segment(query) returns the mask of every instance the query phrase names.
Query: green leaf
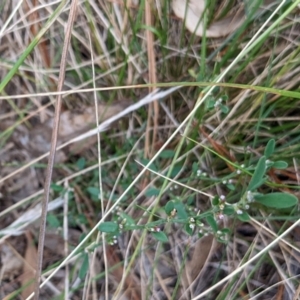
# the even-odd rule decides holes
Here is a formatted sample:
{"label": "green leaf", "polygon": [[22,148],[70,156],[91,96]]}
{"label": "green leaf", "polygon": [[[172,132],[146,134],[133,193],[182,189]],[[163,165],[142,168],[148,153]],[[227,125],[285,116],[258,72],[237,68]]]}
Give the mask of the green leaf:
{"label": "green leaf", "polygon": [[223,234],[231,234],[231,230],[228,228],[224,228],[220,230]]}
{"label": "green leaf", "polygon": [[238,219],[244,222],[251,220],[250,219],[250,215],[249,217],[248,213],[244,212],[241,214],[239,214],[237,215]]}
{"label": "green leaf", "polygon": [[47,217],[47,222],[49,226],[49,227],[53,228],[57,228],[61,226],[61,223],[57,217],[53,214],[48,214]]}
{"label": "green leaf", "polygon": [[88,186],[87,191],[89,194],[98,198],[100,193],[99,192],[99,188],[95,187],[89,187]]}
{"label": "green leaf", "polygon": [[233,215],[235,213],[235,209],[230,205],[225,205],[225,208],[223,209],[223,213],[228,216]]}
{"label": "green leaf", "polygon": [[194,202],[194,196],[192,195],[190,195],[187,200],[187,205],[192,205]]}
{"label": "green leaf", "polygon": [[231,184],[226,184],[226,186],[229,190],[234,191],[236,189],[235,185]]}
{"label": "green leaf", "polygon": [[220,243],[227,244],[228,241],[220,238],[221,237],[217,237],[217,241]]}
{"label": "green leaf", "polygon": [[275,161],[272,166],[273,168],[280,169],[286,169],[288,167],[288,163],[284,161]]}
{"label": "green leaf", "polygon": [[192,236],[193,234],[193,230],[190,226],[190,223],[186,223],[188,224],[185,224],[184,229],[185,227],[185,231],[186,231],[188,235]]}
{"label": "green leaf", "polygon": [[265,174],[266,168],[266,157],[264,156],[262,156],[259,160],[249,184],[248,189],[250,191],[252,191],[262,185],[264,181],[263,178]]}
{"label": "green leaf", "polygon": [[157,240],[161,242],[168,242],[168,238],[164,232],[160,231],[161,232],[151,232],[152,236]]}
{"label": "green leaf", "polygon": [[109,233],[117,232],[119,228],[118,224],[114,222],[108,221],[109,222],[104,222],[99,225],[98,228],[99,231]]}
{"label": "green leaf", "polygon": [[270,139],[267,144],[264,152],[264,156],[267,158],[268,158],[274,153],[275,147],[275,141],[274,139]]}
{"label": "green leaf", "polygon": [[215,233],[218,229],[218,225],[215,219],[212,215],[210,215],[206,217],[206,220],[207,222],[210,226]]}
{"label": "green leaf", "polygon": [[155,188],[149,188],[145,193],[145,194],[147,197],[158,196],[160,192],[160,190]]}
{"label": "green leaf", "polygon": [[212,199],[212,205],[215,205],[213,206],[219,205],[220,201],[219,202],[219,198],[220,197],[216,196]]}
{"label": "green leaf", "polygon": [[181,170],[182,170],[183,166],[182,164],[178,164],[174,166],[170,175],[171,179],[172,178],[176,177]]}
{"label": "green leaf", "polygon": [[56,183],[51,183],[51,189],[56,192],[61,192],[65,189],[64,188],[62,185],[54,184]]}
{"label": "green leaf", "polygon": [[83,262],[81,266],[81,268],[79,268],[79,274],[78,274],[80,279],[83,280],[84,280],[86,275],[89,268],[89,258],[87,253],[85,253],[84,256]]}
{"label": "green leaf", "polygon": [[125,226],[135,226],[136,224],[133,218],[132,218],[127,214],[123,212],[120,212],[120,216],[121,218],[126,220]]}
{"label": "green leaf", "polygon": [[[157,172],[158,172],[158,170],[154,163],[151,163],[149,167],[148,167],[149,169],[154,171]],[[142,157],[141,162],[143,165],[144,166],[146,166],[150,161],[149,159],[143,158]]]}
{"label": "green leaf", "polygon": [[192,167],[192,169],[193,173],[197,173],[197,172],[199,168],[199,164],[195,162],[193,162]]}
{"label": "green leaf", "polygon": [[177,211],[177,216],[181,219],[187,219],[188,217],[188,215],[185,208],[184,204],[181,202],[175,202],[174,205],[174,207]]}
{"label": "green leaf", "polygon": [[173,150],[164,150],[160,153],[159,157],[167,159],[172,158],[175,156],[175,151]]}
{"label": "green leaf", "polygon": [[83,157],[81,157],[76,163],[77,166],[79,170],[83,170],[86,164],[86,159]]}
{"label": "green leaf", "polygon": [[264,205],[268,207],[277,208],[288,208],[293,206],[297,204],[298,202],[298,198],[292,194],[284,193],[276,192],[278,193],[271,193],[264,195],[256,195],[255,198],[256,202],[257,202]]}
{"label": "green leaf", "polygon": [[171,215],[169,214],[173,211],[174,207],[174,202],[172,201],[168,201],[164,208],[165,211],[167,215]]}
{"label": "green leaf", "polygon": [[206,101],[206,107],[207,109],[211,109],[215,107],[214,106],[216,102],[214,98],[208,98]]}
{"label": "green leaf", "polygon": [[229,111],[229,107],[225,105],[220,104],[222,105],[220,105],[220,110],[225,114],[227,114]]}
{"label": "green leaf", "polygon": [[220,97],[222,100],[222,102],[226,102],[229,98],[230,97],[226,94],[225,94]]}

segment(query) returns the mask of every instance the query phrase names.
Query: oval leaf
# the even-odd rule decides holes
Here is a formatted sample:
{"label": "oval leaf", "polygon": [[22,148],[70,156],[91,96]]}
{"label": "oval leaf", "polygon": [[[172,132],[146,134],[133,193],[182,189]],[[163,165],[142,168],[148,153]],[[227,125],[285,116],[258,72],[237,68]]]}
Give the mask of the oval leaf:
{"label": "oval leaf", "polygon": [[100,194],[99,188],[95,187],[88,187],[87,190],[88,193],[93,196],[99,197],[99,193]]}
{"label": "oval leaf", "polygon": [[78,274],[80,279],[83,280],[84,280],[85,277],[89,268],[89,257],[87,253],[85,253],[84,256],[83,262],[80,269],[79,270],[79,274]]}
{"label": "oval leaf", "polygon": [[268,158],[272,155],[275,149],[275,141],[274,139],[270,139],[268,142],[264,152],[265,157]]}
{"label": "oval leaf", "polygon": [[159,157],[169,159],[169,158],[173,158],[175,155],[175,151],[173,150],[164,150],[160,153]]}
{"label": "oval leaf", "polygon": [[218,225],[215,219],[212,215],[210,215],[206,217],[206,220],[207,222],[210,226],[215,233],[218,229]]}
{"label": "oval leaf", "polygon": [[279,193],[272,193],[264,195],[259,195],[255,196],[255,198],[256,202],[260,203],[268,207],[277,208],[286,208],[291,207],[297,204],[298,203],[298,199],[294,195],[286,193],[281,193],[277,192]]}
{"label": "oval leaf", "polygon": [[110,233],[118,231],[119,226],[118,225],[117,223],[113,222],[105,222],[101,223],[98,227],[98,230],[104,232],[108,232]]}
{"label": "oval leaf", "polygon": [[248,213],[244,212],[241,214],[239,214],[237,215],[238,219],[244,222],[251,220],[250,219],[250,215],[249,217]]}
{"label": "oval leaf", "polygon": [[159,232],[151,232],[152,236],[157,240],[161,242],[168,242],[168,239],[165,233],[161,231]]}
{"label": "oval leaf", "polygon": [[158,196],[160,192],[160,190],[156,188],[151,187],[151,188],[148,189],[145,193],[145,194],[147,197]]}
{"label": "oval leaf", "polygon": [[266,167],[266,157],[264,156],[262,156],[259,160],[249,184],[248,189],[250,191],[251,191],[259,187],[264,182],[263,177],[265,175]]}
{"label": "oval leaf", "polygon": [[273,168],[280,169],[286,169],[288,167],[288,163],[284,161],[275,161],[272,166]]}
{"label": "oval leaf", "polygon": [[175,202],[177,203],[174,203],[174,207],[177,211],[177,213],[178,217],[182,219],[186,219],[188,216],[187,211],[186,213],[185,205],[184,207],[183,203],[179,202]]}
{"label": "oval leaf", "polygon": [[213,206],[219,205],[220,201],[219,202],[219,198],[220,197],[216,196],[212,199],[212,205],[215,205]]}
{"label": "oval leaf", "polygon": [[193,235],[193,231],[195,231],[191,228],[189,223],[185,224],[185,227],[184,228],[187,234],[191,236]]}
{"label": "oval leaf", "polygon": [[220,105],[220,110],[225,114],[227,114],[229,111],[230,110],[229,107],[228,107],[225,105]]}
{"label": "oval leaf", "polygon": [[170,215],[174,208],[174,202],[172,201],[168,201],[164,208],[167,215]]}

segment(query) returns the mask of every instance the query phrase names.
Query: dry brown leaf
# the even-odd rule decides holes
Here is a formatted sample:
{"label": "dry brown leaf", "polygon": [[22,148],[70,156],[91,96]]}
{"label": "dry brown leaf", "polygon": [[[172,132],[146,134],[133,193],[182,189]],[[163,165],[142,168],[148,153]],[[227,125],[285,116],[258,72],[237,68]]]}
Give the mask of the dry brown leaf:
{"label": "dry brown leaf", "polygon": [[28,230],[25,234],[27,242],[27,245],[25,253],[23,269],[23,273],[20,277],[20,282],[22,287],[24,287],[21,294],[23,298],[24,299],[25,299],[34,292],[34,282],[36,266],[37,258],[37,251],[31,234]]}
{"label": "dry brown leaf", "polygon": [[9,244],[9,243],[5,242],[4,243],[0,245],[0,262],[2,262],[2,265],[0,271],[0,278],[10,278],[19,273],[20,269],[21,269],[23,264],[22,257],[18,255],[16,250]]}
{"label": "dry brown leaf", "polygon": [[[176,16],[181,19],[185,19],[185,25],[187,29],[198,36],[202,36],[204,32],[204,28],[203,24],[201,20],[202,15],[205,9],[205,0],[172,0],[172,7]],[[206,31],[206,36],[214,38],[225,36],[235,31],[243,22],[245,18],[243,10],[237,13],[222,20],[213,23]]]}
{"label": "dry brown leaf", "polygon": [[186,264],[186,272],[189,283],[189,284],[196,279],[196,278],[202,270],[204,266],[207,262],[208,261],[210,256],[216,249],[217,243],[213,235],[207,235],[209,236],[205,236],[197,241],[195,247],[191,260]]}
{"label": "dry brown leaf", "polygon": [[[59,145],[83,133],[92,127],[95,127],[96,124],[95,107],[85,107],[80,112],[66,111],[61,114],[59,131],[58,144]],[[30,132],[30,149],[34,152],[39,152],[36,154],[41,154],[46,152],[50,149],[52,126],[53,128],[53,119],[52,118]],[[100,123],[124,110],[128,105],[128,101],[121,101],[110,105],[104,104],[98,104],[99,117]],[[76,143],[70,151],[77,154],[91,146],[86,140],[81,148],[77,149]],[[62,162],[67,158],[61,150],[56,153],[56,162]]]}

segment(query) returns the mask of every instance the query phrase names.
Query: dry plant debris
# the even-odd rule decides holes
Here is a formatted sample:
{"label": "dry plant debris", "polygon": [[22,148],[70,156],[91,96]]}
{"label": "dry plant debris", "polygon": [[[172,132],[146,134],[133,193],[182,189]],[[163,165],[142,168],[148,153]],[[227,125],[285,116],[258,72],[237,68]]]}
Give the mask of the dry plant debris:
{"label": "dry plant debris", "polygon": [[194,33],[198,36],[203,36],[204,30],[207,37],[217,38],[225,36],[230,34],[234,32],[244,22],[245,18],[244,12],[242,8],[241,8],[225,18],[219,21],[215,21],[209,25],[207,29],[204,28],[203,19],[202,21],[205,10],[206,0],[172,0],[172,7],[176,16],[183,20],[185,25],[190,32]]}
{"label": "dry plant debris", "polygon": [[[241,26],[246,17],[242,1],[215,1],[215,7],[204,16],[205,1],[198,0],[148,1],[145,8],[140,1],[91,0],[80,4],[78,16],[72,32],[72,46],[69,54],[65,90],[74,90],[79,97],[65,96],[58,138],[58,146],[89,132],[90,136],[57,151],[53,193],[48,212],[50,216],[46,237],[43,271],[53,267],[70,253],[102,217],[99,201],[98,164],[103,174],[103,202],[107,211],[141,171],[141,166],[134,162],[144,159],[144,148],[155,154],[190,112],[203,89],[193,86],[194,82],[214,80],[237,55],[265,20],[258,17],[236,41],[228,44],[225,38]],[[127,227],[120,215],[144,229],[126,230],[106,242],[113,244],[105,247],[94,236],[42,289],[42,299],[62,298],[66,288],[70,299],[97,298],[104,297],[106,286],[110,297],[118,295],[117,299],[192,299],[238,269],[240,265],[261,253],[281,232],[294,223],[294,216],[281,215],[278,220],[275,209],[267,212],[255,206],[255,214],[258,218],[245,223],[237,219],[232,223],[226,219],[217,219],[217,226],[231,228],[230,238],[226,245],[216,241],[217,233],[208,230],[201,238],[195,230],[192,236],[178,224],[171,223],[178,217],[175,211],[169,219],[163,209],[171,198],[184,203],[187,213],[205,212],[210,206],[210,199],[195,191],[203,191],[211,195],[227,193],[229,200],[236,201],[241,190],[230,191],[228,187],[239,184],[244,188],[244,177],[234,176],[231,183],[225,176],[236,172],[236,164],[250,161],[249,157],[260,157],[267,140],[276,135],[276,155],[290,162],[286,170],[271,169],[267,174],[272,183],[289,186],[280,189],[299,196],[291,186],[299,185],[298,167],[300,150],[297,142],[299,126],[298,100],[269,93],[262,94],[254,90],[222,87],[209,100],[213,102],[212,107],[201,107],[190,127],[196,145],[185,139],[186,152],[182,151],[174,162],[175,152],[183,137],[179,134],[170,142],[164,153],[165,157],[159,157],[153,167],[160,173],[166,175],[170,165],[175,166],[172,179],[159,196],[164,182],[161,177],[149,171],[146,180],[138,181],[110,216],[115,225]],[[44,180],[44,160],[33,163],[20,173],[1,181],[22,166],[49,151],[51,130],[53,126],[53,94],[57,81],[63,29],[68,11],[68,5],[40,43],[21,66],[1,96],[6,98],[0,108],[0,127],[1,131],[0,168],[0,299],[7,299],[20,287],[24,288],[15,299],[25,298],[33,291],[25,283],[34,276],[38,219],[40,212],[39,199]],[[299,269],[299,232],[295,230],[270,250],[259,264],[252,263],[225,284],[214,289],[207,297],[216,298],[228,290],[228,299],[248,298],[260,292],[261,299],[297,299],[300,292],[297,288]],[[224,78],[224,82],[234,82],[280,88],[283,92],[299,88],[298,45],[299,25],[290,15],[263,42],[255,54],[251,53]],[[42,27],[56,5],[49,1],[26,0],[13,15],[12,1],[4,1],[0,28],[1,78],[5,75]],[[96,135],[89,130],[96,126],[95,107],[91,105],[92,93],[84,94],[82,89],[91,87],[93,80],[97,87],[117,86],[115,90],[99,92],[102,97],[97,106],[101,122],[124,111],[145,94],[137,88],[123,90],[117,85],[188,81],[192,85],[170,96],[162,104],[157,100],[154,112],[134,111],[124,120],[114,123],[101,138],[101,160],[97,152]],[[73,187],[67,213],[62,208],[66,201],[55,188],[64,187],[64,182]],[[168,242],[158,242],[151,230],[162,231],[168,235]],[[146,130],[151,133],[155,131],[156,142],[147,146],[144,136]],[[192,40],[193,33],[201,38],[205,31],[203,20],[208,17],[205,45],[201,39]],[[153,209],[155,222],[164,221],[159,225],[146,229]],[[96,78],[91,77],[91,53],[95,55]],[[63,220],[69,225],[67,239],[63,238]],[[153,122],[154,128],[146,125],[148,116]],[[199,54],[204,49],[207,55],[204,60]],[[197,163],[197,171],[191,171],[193,163]],[[229,4],[234,8],[223,14]],[[206,151],[198,142],[215,152]],[[276,1],[262,1],[265,6]],[[89,33],[93,49],[89,47]]]}

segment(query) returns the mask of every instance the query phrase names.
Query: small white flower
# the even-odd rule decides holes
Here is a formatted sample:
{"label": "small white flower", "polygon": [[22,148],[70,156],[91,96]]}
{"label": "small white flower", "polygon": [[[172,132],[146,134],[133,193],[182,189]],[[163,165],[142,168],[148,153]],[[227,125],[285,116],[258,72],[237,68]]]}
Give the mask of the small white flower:
{"label": "small white flower", "polygon": [[191,223],[194,223],[195,222],[194,218],[191,217],[190,220]]}
{"label": "small white flower", "polygon": [[223,180],[222,182],[224,185],[227,184],[227,180]]}
{"label": "small white flower", "polygon": [[247,210],[251,207],[247,204],[245,206],[246,211]]}
{"label": "small white flower", "polygon": [[202,234],[203,232],[203,230],[199,230],[199,233]]}
{"label": "small white flower", "polygon": [[230,178],[228,182],[230,183],[228,184],[230,184],[234,183],[233,182],[232,178],[231,180]]}
{"label": "small white flower", "polygon": [[222,204],[220,205],[219,206],[220,210],[223,210],[225,206]]}
{"label": "small white flower", "polygon": [[265,163],[267,164],[265,165],[269,165],[273,162],[271,160],[267,159]]}
{"label": "small white flower", "polygon": [[123,229],[123,224],[119,224],[119,228],[122,229]]}
{"label": "small white flower", "polygon": [[223,202],[224,201],[226,197],[223,195],[221,195],[220,198]]}
{"label": "small white flower", "polygon": [[224,219],[224,215],[223,214],[219,214],[218,217],[219,220],[223,220]]}
{"label": "small white flower", "polygon": [[195,228],[195,224],[189,224],[189,228],[194,229]]}
{"label": "small white flower", "polygon": [[247,196],[246,197],[248,201],[249,202],[253,202],[254,201],[254,197],[252,192],[251,191],[247,191]]}
{"label": "small white flower", "polygon": [[241,174],[241,170],[238,169],[237,172],[238,175]]}
{"label": "small white flower", "polygon": [[240,215],[243,214],[243,211],[239,209],[235,212]]}

